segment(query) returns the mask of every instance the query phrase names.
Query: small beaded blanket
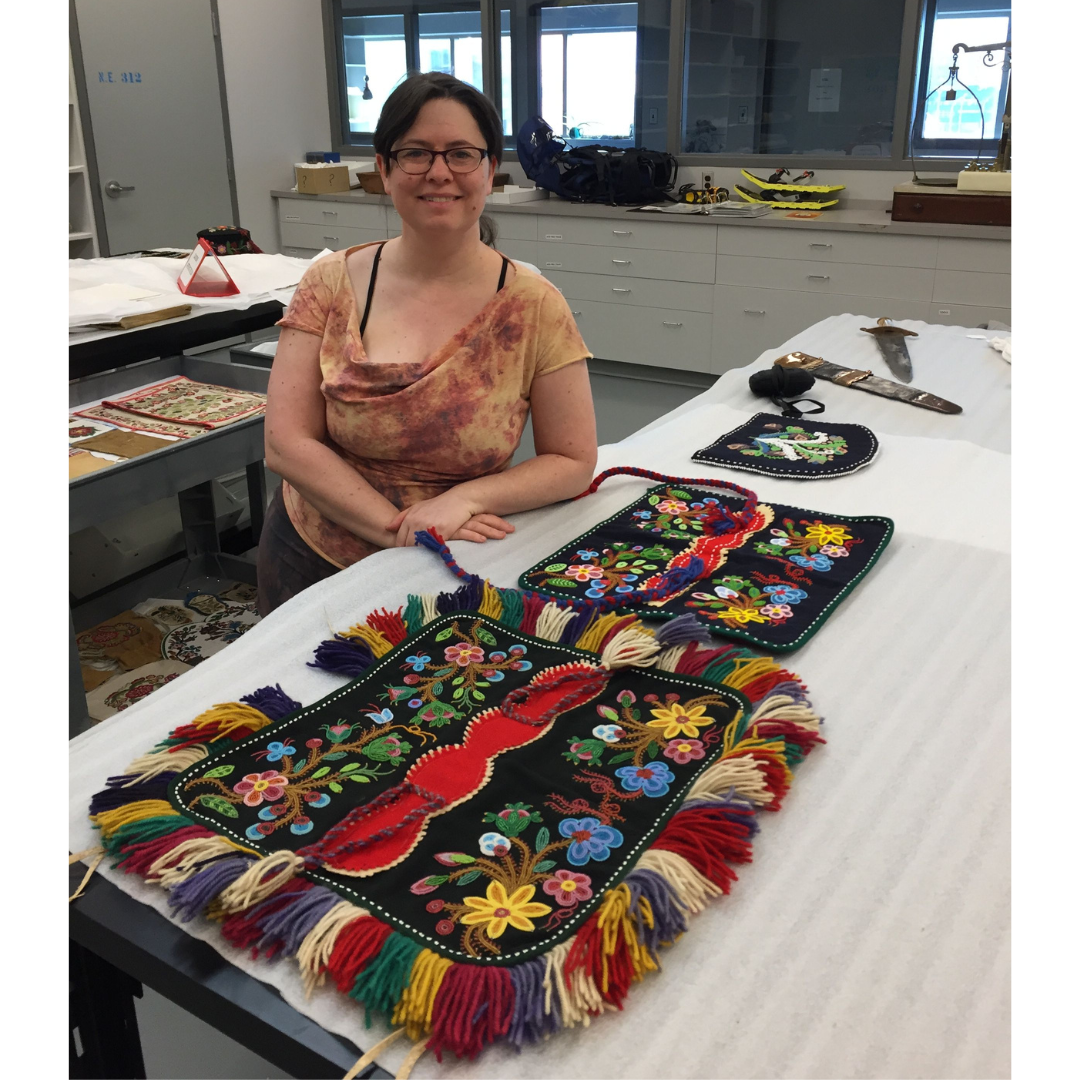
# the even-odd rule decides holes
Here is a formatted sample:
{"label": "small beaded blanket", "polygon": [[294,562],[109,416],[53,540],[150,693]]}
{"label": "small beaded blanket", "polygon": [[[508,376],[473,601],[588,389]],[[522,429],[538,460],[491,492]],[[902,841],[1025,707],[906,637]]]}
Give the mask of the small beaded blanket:
{"label": "small beaded blanket", "polygon": [[351,680],[306,708],[276,687],[265,687],[186,722],[94,795],[89,814],[116,866],[166,888],[178,918],[212,918],[232,945],[266,957],[295,956],[308,990],[329,978],[370,1013],[381,1010],[421,1048],[471,1057],[497,1039],[522,1046],[622,1005],[631,984],[659,967],[658,953],[688,930],[688,919],[735,882],[735,865],[749,861],[759,811],[779,809],[795,767],[819,741],[818,722],[801,681],[776,663],[733,644],[714,645],[693,617],[648,625],[631,614],[586,609],[473,581],[452,593],[413,597],[397,612],[380,611],[316,647],[313,665]]}

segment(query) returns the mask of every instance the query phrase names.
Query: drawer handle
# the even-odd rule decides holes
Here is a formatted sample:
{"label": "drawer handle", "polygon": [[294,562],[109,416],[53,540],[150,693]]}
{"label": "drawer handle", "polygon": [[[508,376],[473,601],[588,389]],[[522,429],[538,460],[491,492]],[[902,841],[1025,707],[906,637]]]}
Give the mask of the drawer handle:
{"label": "drawer handle", "polygon": [[684,323],[680,322],[663,321],[663,325],[667,327],[676,328],[682,327]]}
{"label": "drawer handle", "polygon": [[579,316],[583,313],[579,310],[575,311],[576,310],[571,310],[571,314],[575,316]]}
{"label": "drawer handle", "polygon": [[830,275],[820,275],[812,274],[806,276],[810,280],[819,280],[826,281],[830,280]]}
{"label": "drawer handle", "polygon": [[810,243],[808,246],[812,248],[831,249],[833,245],[830,243]]}
{"label": "drawer handle", "polygon": [[628,288],[620,288],[612,287],[612,292],[617,293],[623,293],[628,294],[632,292],[632,289]]}
{"label": "drawer handle", "polygon": [[324,235],[322,238],[325,240],[338,241],[340,237]]}
{"label": "drawer handle", "polygon": [[632,235],[632,230],[619,230],[613,229],[613,234],[621,236],[628,236]]}
{"label": "drawer handle", "polygon": [[322,212],[325,217],[327,215],[332,216],[337,216],[337,211],[323,210]]}
{"label": "drawer handle", "polygon": [[631,260],[612,259],[611,262],[616,265],[631,265]]}
{"label": "drawer handle", "polygon": [[765,315],[766,311],[763,309],[743,309],[744,313],[758,315]]}

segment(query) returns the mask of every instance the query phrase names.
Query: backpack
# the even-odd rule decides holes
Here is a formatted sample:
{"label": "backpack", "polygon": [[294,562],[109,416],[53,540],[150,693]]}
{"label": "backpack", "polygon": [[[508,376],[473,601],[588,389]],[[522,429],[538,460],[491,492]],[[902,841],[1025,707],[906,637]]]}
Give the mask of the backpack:
{"label": "backpack", "polygon": [[533,117],[522,126],[517,137],[518,157],[526,176],[538,186],[571,201],[636,206],[660,200],[675,201],[668,193],[674,188],[678,167],[676,159],[670,154],[639,148],[623,148],[599,145],[571,147],[540,117]]}

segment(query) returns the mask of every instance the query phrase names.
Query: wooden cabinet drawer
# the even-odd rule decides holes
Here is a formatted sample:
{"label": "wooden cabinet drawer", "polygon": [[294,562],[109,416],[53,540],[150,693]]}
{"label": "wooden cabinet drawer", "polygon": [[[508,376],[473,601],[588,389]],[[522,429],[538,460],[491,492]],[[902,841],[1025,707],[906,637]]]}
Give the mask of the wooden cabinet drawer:
{"label": "wooden cabinet drawer", "polygon": [[937,267],[944,270],[975,270],[981,272],[1011,274],[1011,243],[1006,240],[989,240],[958,238],[941,238],[939,241]]}
{"label": "wooden cabinet drawer", "polygon": [[832,315],[849,313],[866,316],[866,326],[872,326],[876,317],[927,320],[928,304],[924,301],[899,300],[842,294],[828,295],[731,286],[716,286],[715,291],[713,342],[713,370],[720,373],[729,369],[751,363],[767,350],[776,349],[791,337],[817,322]]}
{"label": "wooden cabinet drawer", "polygon": [[514,240],[535,241],[537,237],[537,220],[535,215],[529,214],[503,213],[495,213],[490,207],[485,209],[484,216],[489,218],[494,224],[497,230],[496,248],[502,240]]}
{"label": "wooden cabinet drawer", "polygon": [[653,280],[628,281],[614,276],[572,273],[546,269],[545,274],[560,290],[568,300],[587,300],[609,303],[712,313],[714,287],[710,284]]}
{"label": "wooden cabinet drawer", "polygon": [[329,225],[300,224],[281,222],[280,227],[282,245],[292,247],[338,250],[374,241],[387,239],[385,230],[352,228]]}
{"label": "wooden cabinet drawer", "polygon": [[385,208],[380,205],[354,205],[350,203],[309,199],[278,199],[279,222],[315,225],[338,225],[346,227],[384,230],[386,225]]}
{"label": "wooden cabinet drawer", "polygon": [[936,265],[938,238],[822,231],[809,228],[778,228],[730,225],[720,225],[717,236],[717,253],[729,255],[881,265],[932,268]]}
{"label": "wooden cabinet drawer", "polygon": [[586,344],[595,356],[604,359],[682,370],[711,372],[711,348],[712,318],[706,313],[650,308],[628,308],[627,306],[572,299],[570,306]]}
{"label": "wooden cabinet drawer", "polygon": [[930,300],[934,290],[935,270],[925,268],[775,259],[718,255],[716,261],[716,284],[734,285],[829,294],[843,294],[884,297],[913,300]]}
{"label": "wooden cabinet drawer", "polygon": [[604,247],[548,242],[541,240],[538,244],[539,267],[545,274],[550,270],[562,270],[571,272],[675,281],[713,282],[715,256],[705,253],[681,253],[669,251],[634,249],[621,250]]}
{"label": "wooden cabinet drawer", "polygon": [[1011,307],[1011,277],[1006,274],[953,270],[937,270],[932,298],[935,303],[952,303],[991,307]]}
{"label": "wooden cabinet drawer", "polygon": [[938,324],[971,327],[979,327],[993,321],[1011,325],[1011,310],[1006,307],[985,307],[953,304],[945,305],[933,302],[930,305],[930,312],[927,321]]}
{"label": "wooden cabinet drawer", "polygon": [[537,216],[537,240],[548,242],[678,252],[715,253],[716,226],[703,219],[683,224],[661,223],[640,220],[642,215],[628,215],[626,222],[619,219],[576,218],[553,216]]}

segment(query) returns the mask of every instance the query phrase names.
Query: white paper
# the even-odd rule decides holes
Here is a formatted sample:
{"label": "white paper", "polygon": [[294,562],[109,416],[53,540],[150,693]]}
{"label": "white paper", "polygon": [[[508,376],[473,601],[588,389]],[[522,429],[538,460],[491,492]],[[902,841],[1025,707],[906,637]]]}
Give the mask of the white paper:
{"label": "white paper", "polygon": [[840,107],[840,96],[842,69],[812,69],[811,73],[808,112],[838,112]]}

